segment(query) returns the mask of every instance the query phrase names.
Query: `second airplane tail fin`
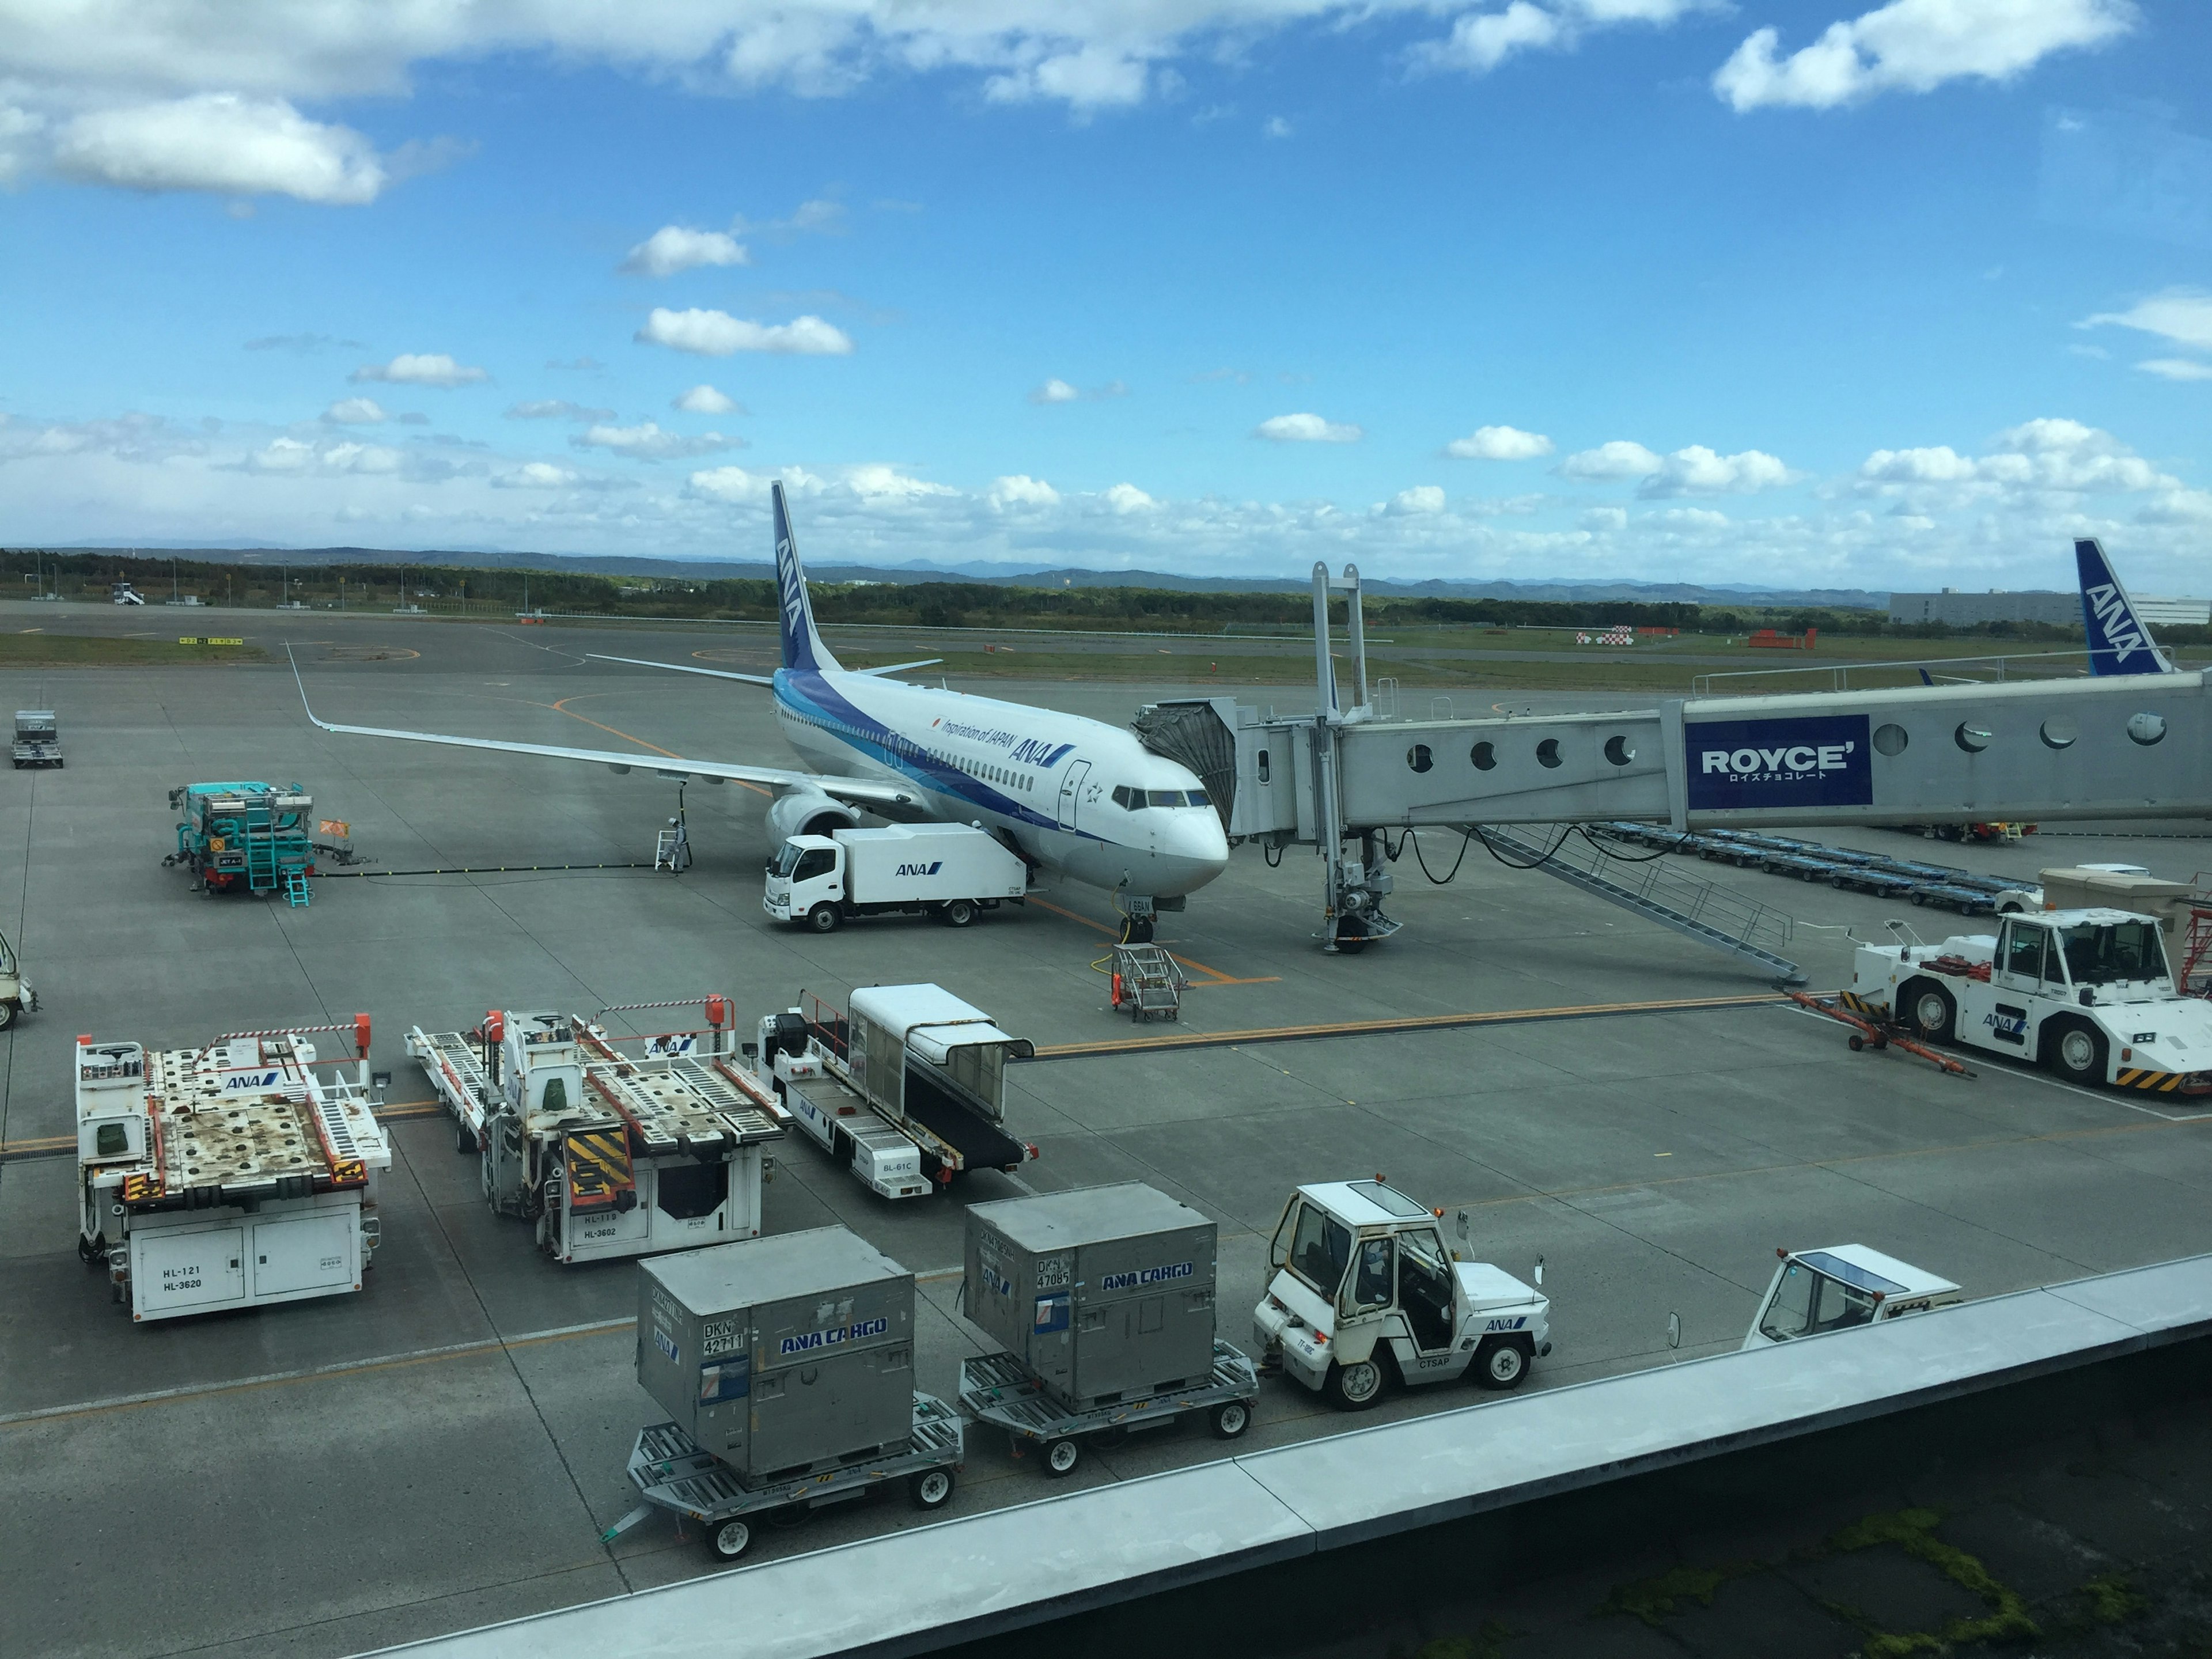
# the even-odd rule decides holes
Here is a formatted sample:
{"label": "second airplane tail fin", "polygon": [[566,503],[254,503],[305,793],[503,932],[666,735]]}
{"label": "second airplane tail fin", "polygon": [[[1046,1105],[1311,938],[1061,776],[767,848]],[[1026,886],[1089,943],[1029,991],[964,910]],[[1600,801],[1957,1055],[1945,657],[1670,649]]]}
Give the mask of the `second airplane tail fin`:
{"label": "second airplane tail fin", "polygon": [[770,486],[780,606],[780,630],[782,665],[786,669],[806,671],[835,670],[842,666],[821,640],[811,612],[804,570],[798,556],[783,483],[778,480]]}
{"label": "second airplane tail fin", "polygon": [[2092,675],[2100,676],[2171,673],[2174,666],[2154,641],[2097,539],[2081,538],[2075,543]]}

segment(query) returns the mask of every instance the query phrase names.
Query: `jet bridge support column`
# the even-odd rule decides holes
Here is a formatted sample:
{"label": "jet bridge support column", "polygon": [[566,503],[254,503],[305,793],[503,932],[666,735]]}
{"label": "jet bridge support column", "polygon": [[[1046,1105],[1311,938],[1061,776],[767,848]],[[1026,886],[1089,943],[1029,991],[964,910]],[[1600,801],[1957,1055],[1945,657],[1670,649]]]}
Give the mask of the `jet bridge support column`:
{"label": "jet bridge support column", "polygon": [[[1401,925],[1382,913],[1381,902],[1391,888],[1379,833],[1371,829],[1352,831],[1346,829],[1339,763],[1340,731],[1345,727],[1373,720],[1365,651],[1361,582],[1356,565],[1347,564],[1341,578],[1331,578],[1324,563],[1313,566],[1318,708],[1310,729],[1310,771],[1313,791],[1316,848],[1324,860],[1325,903],[1322,940],[1325,953],[1357,952],[1370,939],[1387,937]],[[1347,600],[1348,635],[1358,702],[1347,710],[1342,707],[1334,656],[1329,602],[1332,592],[1344,592]],[[1345,856],[1345,842],[1355,834],[1359,845],[1357,858]]]}

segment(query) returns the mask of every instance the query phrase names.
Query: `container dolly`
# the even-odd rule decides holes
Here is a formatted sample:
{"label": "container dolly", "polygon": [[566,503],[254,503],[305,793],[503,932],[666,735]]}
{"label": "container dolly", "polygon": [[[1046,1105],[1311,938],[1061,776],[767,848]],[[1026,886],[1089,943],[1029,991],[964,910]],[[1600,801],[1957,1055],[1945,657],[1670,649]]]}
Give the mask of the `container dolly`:
{"label": "container dolly", "polygon": [[1180,963],[1163,947],[1154,944],[1120,944],[1113,947],[1113,1007],[1118,1012],[1127,1008],[1134,1022],[1146,1021],[1156,1013],[1179,1022],[1181,995],[1188,982]]}
{"label": "container dolly", "polygon": [[961,1405],[976,1420],[1006,1431],[1017,1458],[1031,1444],[1042,1447],[1042,1468],[1048,1478],[1063,1478],[1076,1469],[1085,1439],[1164,1426],[1194,1412],[1207,1412],[1210,1430],[1217,1438],[1236,1439],[1248,1431],[1260,1386],[1256,1368],[1241,1351],[1217,1337],[1210,1374],[1188,1386],[1080,1411],[1069,1411],[1054,1401],[1014,1355],[1004,1352],[963,1361]]}
{"label": "container dolly", "polygon": [[816,1509],[855,1498],[895,1480],[905,1480],[910,1501],[921,1510],[939,1510],[950,1501],[964,1459],[964,1433],[961,1417],[939,1399],[919,1392],[915,1394],[911,1449],[896,1455],[808,1474],[754,1488],[741,1484],[733,1470],[702,1448],[673,1421],[642,1429],[628,1462],[628,1474],[644,1502],[605,1531],[601,1540],[609,1543],[657,1508],[702,1524],[707,1548],[719,1561],[734,1561],[747,1552],[757,1522],[773,1516],[788,1525]]}

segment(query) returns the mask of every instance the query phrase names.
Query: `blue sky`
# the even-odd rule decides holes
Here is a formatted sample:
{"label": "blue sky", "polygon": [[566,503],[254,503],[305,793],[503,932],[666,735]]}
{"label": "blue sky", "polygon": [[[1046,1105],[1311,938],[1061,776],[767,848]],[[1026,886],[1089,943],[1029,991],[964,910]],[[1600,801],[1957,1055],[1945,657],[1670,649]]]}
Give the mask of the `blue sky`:
{"label": "blue sky", "polygon": [[768,480],[788,481],[817,559],[1062,563],[1285,575],[1322,558],[1395,576],[1601,578],[1861,586],[2064,586],[2071,534],[2101,533],[2140,592],[2212,586],[2212,9],[2185,0],[1490,0],[1341,7],[1320,0],[992,0],[992,4],[538,0],[448,7],[0,3],[0,541],[198,541],[759,556]]}

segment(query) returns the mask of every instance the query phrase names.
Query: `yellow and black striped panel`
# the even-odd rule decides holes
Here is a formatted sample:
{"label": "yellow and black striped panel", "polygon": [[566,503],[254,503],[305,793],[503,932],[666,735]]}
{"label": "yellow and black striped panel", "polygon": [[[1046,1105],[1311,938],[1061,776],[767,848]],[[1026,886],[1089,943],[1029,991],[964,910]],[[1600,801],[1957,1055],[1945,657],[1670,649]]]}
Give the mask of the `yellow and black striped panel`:
{"label": "yellow and black striped panel", "polygon": [[1850,991],[1840,991],[1838,996],[1842,1006],[1849,1011],[1873,1018],[1886,1018],[1889,1012],[1888,1005],[1873,1001]]}
{"label": "yellow and black striped panel", "polygon": [[2117,1086],[2166,1093],[2175,1092],[2187,1079],[2190,1074],[2123,1067],[2114,1079]]}
{"label": "yellow and black striped panel", "polygon": [[621,1128],[571,1133],[566,1140],[570,1207],[585,1210],[614,1205],[622,1193],[634,1189],[635,1182],[625,1131]]}

